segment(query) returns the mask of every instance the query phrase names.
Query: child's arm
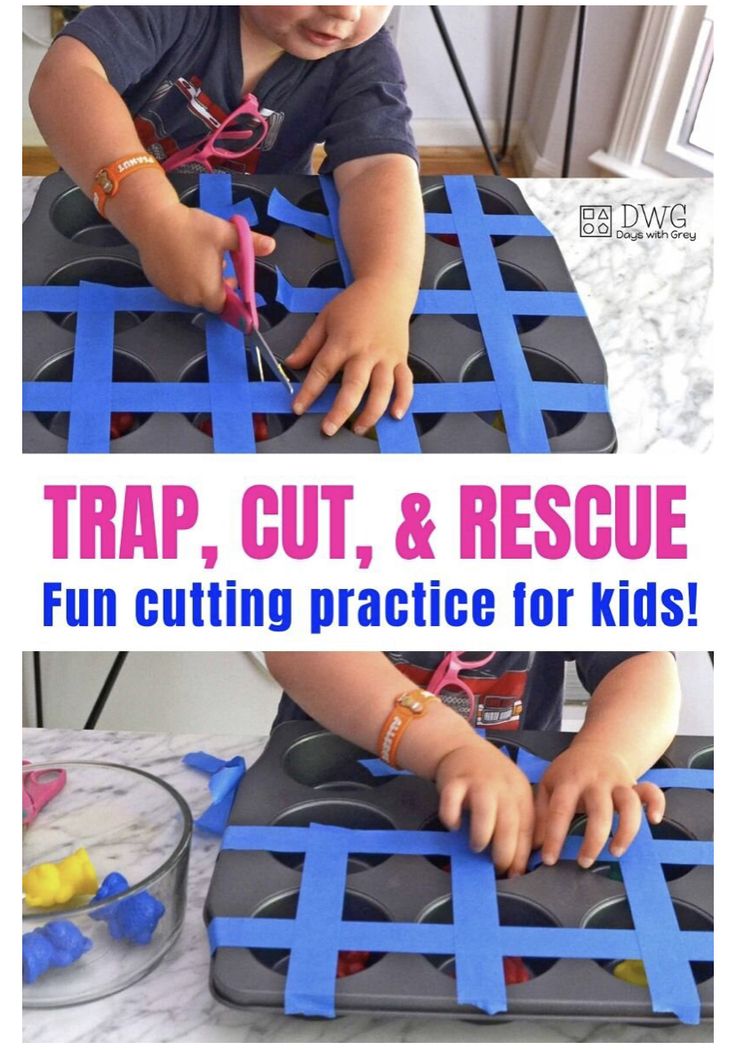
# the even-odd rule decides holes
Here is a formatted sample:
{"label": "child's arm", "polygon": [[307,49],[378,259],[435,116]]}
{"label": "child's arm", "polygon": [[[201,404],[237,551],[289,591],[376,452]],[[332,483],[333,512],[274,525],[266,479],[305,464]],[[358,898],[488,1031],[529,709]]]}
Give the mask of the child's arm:
{"label": "child's arm", "polygon": [[424,253],[424,218],[416,164],[410,157],[399,154],[387,154],[348,161],[335,169],[335,180],[340,196],[340,218],[341,232],[355,278],[354,283],[325,307],[286,363],[297,368],[311,366],[293,407],[298,414],[306,410],[341,369],[343,374],[340,389],[321,427],[326,434],[333,435],[356,409],[366,390],[370,392],[353,428],[360,435],[375,424],[387,409],[393,389],[392,415],[400,419],[411,402],[413,382],[407,362],[409,342],[409,320],[416,301]]}
{"label": "child's arm", "polygon": [[[238,246],[237,234],[232,224],[203,211],[181,204],[171,183],[157,168],[143,168],[122,182],[119,193],[106,204],[107,217],[138,249],[146,277],[163,293],[176,300],[216,312],[223,308],[225,297],[222,267],[224,253]],[[57,160],[85,193],[89,194],[96,171],[122,156],[145,152],[123,99],[109,82],[101,63],[87,46],[70,37],[62,37],[55,41],[39,67],[28,98],[39,128]],[[272,238],[253,233],[256,254],[267,254],[275,246]]]}
{"label": "child's arm", "polygon": [[659,823],[664,815],[665,801],[662,791],[654,784],[636,784],[637,780],[663,753],[675,735],[678,721],[680,690],[674,659],[670,653],[655,652],[635,655],[608,672],[592,695],[585,722],[568,749],[552,762],[539,785],[536,799],[535,846],[541,846],[543,863],[555,864],[575,812],[586,812],[586,829],[577,862],[583,867],[590,867],[609,837],[614,812],[618,812],[619,824],[611,843],[611,852],[618,856],[625,852],[639,829],[642,803],[646,805],[649,823]]}
{"label": "child's arm", "polygon": [[[463,808],[471,811],[470,845],[477,851],[484,849],[492,839],[492,857],[500,872],[523,873],[530,850],[534,816],[530,784],[506,755],[479,737],[466,721],[440,702],[430,704],[427,713],[410,724],[400,740],[397,755],[399,765],[436,782],[440,796],[439,816],[450,830],[459,826]],[[396,697],[417,687],[378,652],[265,653],[269,669],[292,697],[320,724],[375,754],[381,729]]]}

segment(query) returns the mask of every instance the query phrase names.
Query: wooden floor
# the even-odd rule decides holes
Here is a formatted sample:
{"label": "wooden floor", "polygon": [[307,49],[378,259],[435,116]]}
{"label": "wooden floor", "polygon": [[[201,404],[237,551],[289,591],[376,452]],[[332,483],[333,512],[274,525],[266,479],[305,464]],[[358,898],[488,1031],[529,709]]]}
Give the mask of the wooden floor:
{"label": "wooden floor", "polygon": [[[420,148],[420,157],[421,173],[425,175],[446,174],[471,174],[476,175],[493,173],[482,148],[447,147]],[[23,147],[23,175],[47,175],[57,170],[58,166],[47,147]],[[500,163],[501,174],[507,177],[515,177],[518,173],[513,156]],[[315,153],[315,163],[318,164],[324,154],[317,149]]]}

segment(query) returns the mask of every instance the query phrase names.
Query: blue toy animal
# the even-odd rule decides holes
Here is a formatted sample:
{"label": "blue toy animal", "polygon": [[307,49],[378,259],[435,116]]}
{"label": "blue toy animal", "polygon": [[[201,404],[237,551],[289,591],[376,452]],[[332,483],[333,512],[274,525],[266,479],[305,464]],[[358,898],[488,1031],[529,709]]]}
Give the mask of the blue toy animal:
{"label": "blue toy animal", "polygon": [[93,947],[93,942],[88,938],[71,921],[59,920],[47,924],[23,935],[22,942],[23,982],[27,984],[33,983],[50,969],[69,967]]}
{"label": "blue toy animal", "polygon": [[[128,899],[97,909],[91,913],[93,919],[107,922],[110,935],[116,940],[124,940],[141,945],[149,944],[158,923],[165,911],[165,906],[147,891],[143,891]],[[129,888],[126,878],[118,872],[112,872],[106,877],[90,903],[94,904],[121,893]]]}

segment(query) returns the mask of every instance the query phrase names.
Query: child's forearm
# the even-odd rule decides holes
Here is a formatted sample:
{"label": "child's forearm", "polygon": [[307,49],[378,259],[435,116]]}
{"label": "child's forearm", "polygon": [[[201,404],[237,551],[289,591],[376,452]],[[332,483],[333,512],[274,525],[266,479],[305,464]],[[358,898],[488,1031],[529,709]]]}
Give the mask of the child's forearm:
{"label": "child's forearm", "polygon": [[403,305],[408,319],[414,306],[419,285],[425,246],[424,217],[418,175],[414,161],[405,155],[389,154],[347,162],[336,170],[335,179],[340,196],[340,222],[342,238],[356,279],[371,278],[386,282],[387,294]]}
{"label": "child's forearm", "polygon": [[576,737],[574,744],[599,747],[622,759],[634,777],[638,777],[649,769],[671,742],[677,730],[680,701],[680,686],[674,659],[670,652],[652,652],[638,655],[624,661],[605,676],[591,698],[584,725]]}
{"label": "child's forearm", "polygon": [[[407,677],[400,673],[381,652],[277,653],[266,653],[268,668],[288,693],[318,723],[371,752],[376,752],[380,730],[396,698],[417,687]],[[456,747],[482,743],[467,723],[452,710],[438,702],[431,704],[426,714],[412,722],[402,737],[397,754],[399,765],[431,780],[441,759]]]}
{"label": "child's forearm", "polygon": [[[534,815],[530,784],[516,766],[499,750],[482,740],[465,720],[439,701],[429,702],[425,714],[411,721],[400,739],[396,755],[398,765],[435,782],[439,793],[438,814],[447,828],[459,828],[464,809],[470,812],[470,846],[482,851],[492,840],[492,857],[501,872],[520,873],[525,870],[531,845]],[[268,667],[295,700],[319,723],[369,751],[378,752],[380,732],[396,698],[416,687],[379,652],[329,653],[266,653]]]}
{"label": "child's forearm", "polygon": [[[102,65],[87,47],[73,38],[62,37],[53,44],[40,66],[28,96],[31,109],[47,144],[60,164],[85,193],[89,194],[95,173],[103,166],[122,156],[144,151],[129,112],[122,98],[108,81]],[[179,202],[175,190],[158,169],[143,168],[123,183],[118,195],[107,203],[106,215],[127,237],[135,242],[138,231],[143,231],[162,207]]]}

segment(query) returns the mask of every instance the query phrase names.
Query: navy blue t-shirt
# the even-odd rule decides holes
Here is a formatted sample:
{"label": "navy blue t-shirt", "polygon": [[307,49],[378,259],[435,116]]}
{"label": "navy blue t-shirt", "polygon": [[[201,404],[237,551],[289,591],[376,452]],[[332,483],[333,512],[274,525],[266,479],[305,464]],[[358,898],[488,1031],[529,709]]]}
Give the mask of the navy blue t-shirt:
{"label": "navy blue t-shirt", "polygon": [[[565,663],[574,659],[580,680],[588,692],[592,693],[608,672],[629,658],[641,654],[633,652],[499,652],[494,654],[464,651],[462,658],[470,663],[486,659],[482,666],[459,672],[473,696],[472,703],[464,690],[449,686],[441,690],[441,699],[477,727],[492,730],[560,730],[562,715]],[[435,669],[446,654],[442,652],[387,652],[386,656],[409,678],[418,685],[427,688]],[[286,694],[281,700],[275,724],[292,719],[309,717]]]}
{"label": "navy blue t-shirt", "polygon": [[[146,6],[93,6],[82,11],[61,33],[78,39],[96,55],[108,78],[128,106],[144,145],[160,160],[204,137],[241,103],[244,74],[240,40],[239,6]],[[309,173],[311,153],[315,143],[324,142],[327,155],[321,169],[325,174],[348,160],[384,153],[398,153],[417,158],[404,91],[405,83],[399,59],[388,31],[383,29],[364,43],[318,60],[304,60],[284,53],[259,81],[254,90],[262,110],[284,115],[275,140],[258,154],[258,174]],[[83,119],[84,99],[79,99],[80,119]]]}

